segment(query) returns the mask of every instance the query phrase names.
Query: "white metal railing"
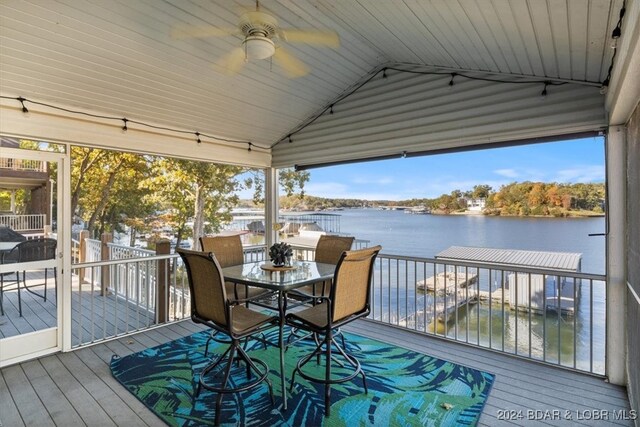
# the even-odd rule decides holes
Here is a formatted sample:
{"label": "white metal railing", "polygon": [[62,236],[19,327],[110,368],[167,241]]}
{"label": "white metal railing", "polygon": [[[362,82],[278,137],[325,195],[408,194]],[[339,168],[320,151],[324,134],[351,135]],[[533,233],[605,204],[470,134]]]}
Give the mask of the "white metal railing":
{"label": "white metal railing", "polygon": [[[606,276],[575,272],[519,267],[380,254],[376,261],[371,288],[371,320],[532,360],[598,375],[605,375],[606,305]],[[85,326],[79,333],[78,345],[142,329],[157,324],[158,278],[162,278],[167,286],[168,309],[167,322],[190,317],[190,302],[187,278],[181,259],[176,254],[159,256],[146,254],[142,257],[79,264],[72,266],[75,275],[84,270],[85,281],[78,284],[77,310],[80,318],[91,318],[91,334]],[[265,246],[245,247],[245,261],[265,260]],[[303,248],[297,255],[302,259],[313,259],[313,250]],[[114,291],[104,293],[101,278],[109,278],[104,287]]]}
{"label": "white metal railing", "polygon": [[[84,262],[86,263],[97,262],[101,261],[101,253],[102,243],[100,240],[90,239],[85,239],[85,245]],[[84,280],[92,282],[95,282],[99,285],[101,281],[101,275],[99,274],[95,276],[91,274],[95,271],[87,270],[79,270],[84,272]]]}
{"label": "white metal railing", "polygon": [[6,214],[2,214],[0,217],[0,224],[8,227],[16,231],[39,230],[43,230],[46,222],[46,214],[28,214],[24,215]]}
{"label": "white metal railing", "polygon": [[[368,319],[422,333],[574,370],[600,375],[605,375],[606,313],[606,276],[564,271],[463,262],[380,254],[376,260],[371,289],[371,312]],[[313,260],[314,251],[305,248],[295,248],[296,259]]]}
{"label": "white metal railing", "polygon": [[266,245],[252,245],[243,247],[245,263],[246,262],[264,261],[266,258]]}
{"label": "white metal railing", "polygon": [[606,276],[573,272],[466,262],[457,262],[382,254],[377,258],[373,281],[370,319],[380,322],[541,362],[600,375],[605,375],[606,297]]}
{"label": "white metal railing", "polygon": [[10,158],[0,157],[0,169],[7,169],[19,171],[44,172],[47,172],[47,163],[39,160],[21,159]]}
{"label": "white metal railing", "polygon": [[155,251],[128,246],[111,243],[106,243],[109,250],[109,260],[136,258],[152,256],[156,255]]}
{"label": "white metal railing", "polygon": [[[152,256],[76,264],[71,267],[74,280],[72,300],[72,345],[76,347],[143,330],[158,324],[180,320],[190,316],[190,306],[188,284],[184,269],[172,267],[179,261],[179,255]],[[168,309],[162,313],[157,311],[158,294],[158,280],[162,280],[166,290]],[[77,280],[82,271],[90,280]]]}
{"label": "white metal railing", "polygon": [[72,237],[71,242],[71,256],[72,260],[71,262],[72,264],[76,264],[80,262],[80,242]]}
{"label": "white metal railing", "polygon": [[[187,276],[181,258],[175,254],[158,256],[151,251],[112,244],[108,244],[111,256],[118,258],[100,262],[100,240],[86,239],[87,256],[93,260],[71,266],[74,280],[74,291],[72,301],[73,346],[76,347],[130,333],[157,325],[161,316],[157,309],[159,280],[164,281],[167,289],[167,312],[165,316],[167,322],[181,320],[189,317],[191,304]],[[246,261],[259,261],[265,258],[265,245],[257,245],[244,247]],[[85,280],[78,280],[81,274]]]}
{"label": "white metal railing", "polygon": [[[119,296],[127,298],[133,298],[137,304],[141,304],[148,309],[155,310],[156,292],[156,272],[155,263],[145,263],[142,269],[139,263],[135,264],[117,264],[113,266],[109,275],[110,281],[109,286],[109,290]],[[110,243],[106,243],[109,253],[109,260],[123,260],[127,259],[151,257],[156,255],[155,251]]]}
{"label": "white metal railing", "polygon": [[[293,252],[293,258],[299,260],[314,260],[315,256],[315,247],[311,247],[295,245],[291,245]],[[352,249],[356,250],[365,248],[369,246],[370,241],[361,239],[355,239],[353,244]]]}

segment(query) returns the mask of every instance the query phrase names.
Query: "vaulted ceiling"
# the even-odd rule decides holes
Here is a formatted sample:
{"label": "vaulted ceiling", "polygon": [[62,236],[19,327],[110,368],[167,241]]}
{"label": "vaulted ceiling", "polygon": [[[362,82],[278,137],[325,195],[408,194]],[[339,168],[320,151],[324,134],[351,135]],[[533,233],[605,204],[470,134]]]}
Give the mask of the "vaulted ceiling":
{"label": "vaulted ceiling", "polygon": [[0,0],[0,95],[17,96],[189,130],[196,130],[223,137],[246,140],[268,148],[373,71],[387,64],[416,64],[462,70],[598,83],[606,77],[612,54],[610,34],[616,23],[623,0],[263,0],[260,8],[276,17],[282,28],[334,29],[342,41],[338,49],[286,42],[287,49],[311,68],[309,75],[290,80],[277,63],[266,60],[247,63],[240,74],[229,76],[216,70],[211,64],[242,42],[239,36],[175,39],[170,34],[179,25],[235,27],[242,11],[256,6],[249,0],[52,0],[34,1]]}

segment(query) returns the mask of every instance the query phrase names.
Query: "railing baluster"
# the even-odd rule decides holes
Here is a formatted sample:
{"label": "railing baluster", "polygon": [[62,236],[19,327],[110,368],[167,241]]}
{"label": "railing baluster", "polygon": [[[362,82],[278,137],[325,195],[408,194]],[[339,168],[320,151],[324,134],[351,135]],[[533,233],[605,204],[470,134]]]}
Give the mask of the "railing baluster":
{"label": "railing baluster", "polygon": [[388,290],[388,323],[392,324],[391,307],[391,258],[387,259],[388,265],[388,280],[387,284]]}
{"label": "railing baluster", "polygon": [[423,327],[424,332],[427,332],[428,328],[428,324],[427,319],[428,319],[427,312],[427,298],[428,294],[426,288],[426,277],[427,263],[423,261],[423,282],[425,286],[425,288],[423,294],[423,309],[424,325],[424,329]]}
{"label": "railing baluster", "polygon": [[576,348],[577,340],[577,326],[578,308],[577,304],[578,300],[577,297],[577,283],[578,279],[573,277],[573,338],[573,368],[576,369],[577,367],[577,346]]}
{"label": "railing baluster", "polygon": [[533,286],[531,273],[528,273],[528,298],[529,302],[528,307],[529,312],[528,315],[528,326],[529,331],[528,342],[528,348],[529,358],[533,357],[532,356],[532,290]]}
{"label": "railing baluster", "polygon": [[409,319],[408,312],[408,278],[409,262],[405,260],[404,262],[405,276],[405,311],[404,315],[405,321],[405,326],[408,327],[408,317]]}
{"label": "railing baluster", "polygon": [[501,270],[501,277],[502,299],[502,347],[501,349],[503,353],[505,350],[505,342],[506,326],[505,303],[505,299],[504,276],[504,270]]}
{"label": "railing baluster", "polygon": [[[489,348],[493,348],[492,338],[493,336],[492,319],[493,315],[492,310],[492,270],[488,268],[488,281],[489,303]],[[478,298],[479,296],[478,304],[480,305],[481,298],[480,297],[480,269],[477,270],[478,278]]]}
{"label": "railing baluster", "polygon": [[141,289],[142,283],[141,285],[140,275],[139,262],[136,262],[134,266],[135,270],[135,284],[136,310],[136,330],[140,327],[140,295]]}
{"label": "railing baluster", "polygon": [[[454,303],[453,310],[454,308],[453,316],[455,324],[454,327],[454,338],[458,341],[458,326],[459,322],[458,315],[458,271],[457,267],[453,267],[455,268],[454,273]],[[447,283],[446,278],[444,283]],[[467,314],[468,316],[468,311]]]}
{"label": "railing baluster", "polygon": [[[591,279],[590,286],[590,295],[589,299],[590,309],[589,335],[589,339],[590,351],[589,350],[590,358],[590,367],[588,371],[593,372],[593,282]],[[606,330],[606,323],[605,325],[605,332]]]}
{"label": "railing baluster", "polygon": [[[515,354],[518,355],[518,331],[519,327],[518,322],[518,315],[519,307],[518,303],[519,287],[518,272],[515,272]],[[509,289],[511,289],[511,282],[509,285]]]}
{"label": "railing baluster", "polygon": [[547,360],[546,354],[547,342],[546,336],[547,322],[547,306],[546,302],[547,298],[546,296],[547,294],[546,285],[547,279],[547,275],[543,275],[543,320],[542,332],[543,336],[542,345],[543,357],[543,361]]}
{"label": "railing baluster", "polygon": [[562,321],[561,302],[560,287],[559,289],[560,283],[560,276],[555,276],[556,281],[555,288],[557,300],[556,312],[557,314],[557,321],[558,325],[557,329],[558,337],[557,341],[558,349],[558,357],[557,361],[558,365],[562,365],[561,358],[561,325]]}
{"label": "railing baluster", "polygon": [[[481,345],[480,334],[480,330],[481,326],[480,321],[480,280],[480,271],[476,268],[476,302],[477,306],[476,315],[477,326],[476,330],[477,338],[477,345],[479,346]],[[465,266],[465,273],[467,282],[467,286],[469,286],[469,282],[468,267]]]}
{"label": "railing baluster", "polygon": [[[92,279],[91,284],[91,295],[90,299],[91,315],[91,323],[92,321],[91,330],[91,341],[93,342],[95,339],[95,332],[94,305],[94,282]],[[82,317],[79,318],[82,319]]]}
{"label": "railing baluster", "polygon": [[[150,308],[151,288],[148,284],[145,289],[145,307],[146,327],[150,327]],[[148,282],[154,275],[152,276],[149,271],[150,269],[150,261],[145,261],[145,271]]]}
{"label": "railing baluster", "polygon": [[[436,314],[437,310],[437,298],[438,294],[437,287],[437,264],[433,261],[433,274],[434,286],[432,295],[433,303],[432,317],[433,333],[437,336],[437,318]],[[427,289],[427,285],[425,281],[425,289]]]}

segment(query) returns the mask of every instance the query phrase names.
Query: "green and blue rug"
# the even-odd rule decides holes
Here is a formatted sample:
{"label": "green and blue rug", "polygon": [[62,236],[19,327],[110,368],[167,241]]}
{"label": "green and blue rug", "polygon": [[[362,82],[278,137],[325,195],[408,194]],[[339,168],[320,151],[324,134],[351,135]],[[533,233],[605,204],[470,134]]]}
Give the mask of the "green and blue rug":
{"label": "green and blue rug", "polygon": [[[360,362],[366,374],[369,393],[364,393],[361,377],[345,383],[332,386],[331,398],[332,404],[331,417],[324,418],[324,386],[306,381],[298,375],[295,388],[289,396],[287,412],[281,411],[281,402],[278,349],[270,346],[265,350],[259,342],[249,342],[249,353],[251,357],[264,360],[270,368],[269,377],[273,385],[275,405],[271,405],[267,385],[263,384],[243,393],[225,395],[222,406],[221,422],[226,425],[261,426],[437,426],[476,425],[494,380],[494,375],[375,340],[346,333],[347,348]],[[208,337],[208,332],[202,332],[121,358],[115,356],[111,363],[111,370],[115,378],[150,409],[168,424],[174,426],[199,426],[213,424],[215,409],[215,394],[203,389],[194,401],[197,375],[210,359],[204,357],[204,346]],[[288,383],[298,359],[312,350],[312,344],[300,342],[286,352],[286,377]],[[325,369],[310,361],[307,372],[322,377]],[[221,344],[211,343],[209,356],[221,353],[226,348]],[[236,373],[239,382],[245,381],[243,364]],[[277,328],[267,338],[277,342]]]}

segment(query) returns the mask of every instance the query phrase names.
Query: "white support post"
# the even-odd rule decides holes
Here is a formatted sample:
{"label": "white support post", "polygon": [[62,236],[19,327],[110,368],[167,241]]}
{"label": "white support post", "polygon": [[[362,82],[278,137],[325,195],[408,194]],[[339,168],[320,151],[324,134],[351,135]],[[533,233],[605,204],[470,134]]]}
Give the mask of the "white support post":
{"label": "white support post", "polygon": [[607,287],[606,310],[607,315],[606,336],[606,375],[611,383],[624,386],[626,382],[625,368],[626,364],[626,294],[625,267],[626,253],[625,249],[626,211],[626,142],[625,138],[626,130],[624,126],[611,126],[609,130],[606,147],[607,161],[608,214],[607,255]]}
{"label": "white support post", "polygon": [[278,175],[278,170],[274,168],[268,168],[264,170],[265,176],[265,242],[267,248],[278,241],[278,233],[272,226],[278,221],[279,213]]}
{"label": "white support post", "polygon": [[11,191],[11,196],[10,209],[11,213],[15,215],[16,213],[16,191],[14,190]]}

